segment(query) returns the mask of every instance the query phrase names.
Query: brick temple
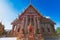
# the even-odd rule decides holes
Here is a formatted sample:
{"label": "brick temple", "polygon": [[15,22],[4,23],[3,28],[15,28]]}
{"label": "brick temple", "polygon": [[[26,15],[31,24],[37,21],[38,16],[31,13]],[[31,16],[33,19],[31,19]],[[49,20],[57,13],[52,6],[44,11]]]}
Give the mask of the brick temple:
{"label": "brick temple", "polygon": [[11,35],[9,36],[13,36],[17,37],[17,40],[45,40],[46,37],[55,37],[56,35],[54,27],[55,23],[49,18],[47,18],[42,15],[41,16],[41,12],[40,14],[37,9],[34,8],[32,4],[31,4],[23,11],[25,12],[20,13],[22,14],[17,17],[19,18],[17,18],[11,23],[13,27],[12,28],[11,33],[10,31],[8,36]]}

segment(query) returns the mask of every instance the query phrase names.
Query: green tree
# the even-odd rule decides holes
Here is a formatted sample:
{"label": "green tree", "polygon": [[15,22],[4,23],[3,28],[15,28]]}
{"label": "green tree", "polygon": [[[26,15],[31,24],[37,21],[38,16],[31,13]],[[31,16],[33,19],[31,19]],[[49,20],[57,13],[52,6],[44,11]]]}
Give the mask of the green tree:
{"label": "green tree", "polygon": [[60,35],[60,27],[58,27],[57,26],[56,33]]}

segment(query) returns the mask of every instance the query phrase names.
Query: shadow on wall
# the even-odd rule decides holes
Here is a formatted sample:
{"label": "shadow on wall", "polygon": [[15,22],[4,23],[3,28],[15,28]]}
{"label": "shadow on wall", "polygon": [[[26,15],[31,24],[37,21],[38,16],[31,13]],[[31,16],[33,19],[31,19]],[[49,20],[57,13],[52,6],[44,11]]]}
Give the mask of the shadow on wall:
{"label": "shadow on wall", "polygon": [[44,39],[46,40],[60,40],[60,37],[48,37],[46,38]]}

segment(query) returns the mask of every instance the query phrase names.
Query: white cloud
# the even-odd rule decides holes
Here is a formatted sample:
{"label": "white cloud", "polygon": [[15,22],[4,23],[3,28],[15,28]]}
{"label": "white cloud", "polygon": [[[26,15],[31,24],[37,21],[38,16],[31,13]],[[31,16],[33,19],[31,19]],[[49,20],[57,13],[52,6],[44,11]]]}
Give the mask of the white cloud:
{"label": "white cloud", "polygon": [[47,15],[46,18],[50,19],[49,15],[48,17]]}
{"label": "white cloud", "polygon": [[17,14],[15,13],[17,13],[8,2],[7,0],[0,0],[0,22],[1,20],[3,24],[4,24],[6,29],[11,29],[11,25],[10,25],[13,20],[17,17]]}

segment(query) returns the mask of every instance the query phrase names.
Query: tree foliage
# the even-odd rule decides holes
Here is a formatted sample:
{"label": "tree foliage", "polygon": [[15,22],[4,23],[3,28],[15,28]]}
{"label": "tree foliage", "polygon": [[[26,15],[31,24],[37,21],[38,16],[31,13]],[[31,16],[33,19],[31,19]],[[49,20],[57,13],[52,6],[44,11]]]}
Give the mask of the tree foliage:
{"label": "tree foliage", "polygon": [[57,26],[56,33],[60,35],[60,27],[58,27]]}

